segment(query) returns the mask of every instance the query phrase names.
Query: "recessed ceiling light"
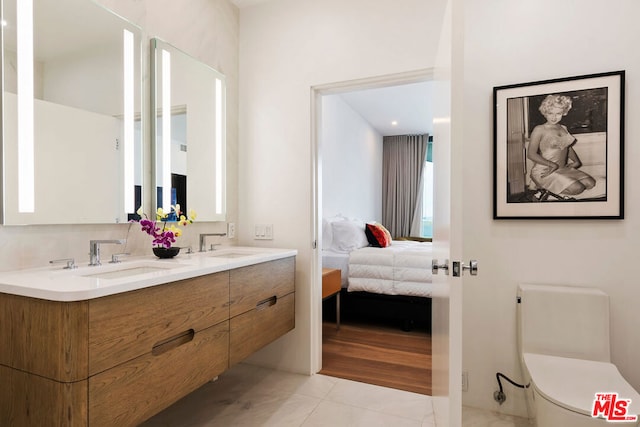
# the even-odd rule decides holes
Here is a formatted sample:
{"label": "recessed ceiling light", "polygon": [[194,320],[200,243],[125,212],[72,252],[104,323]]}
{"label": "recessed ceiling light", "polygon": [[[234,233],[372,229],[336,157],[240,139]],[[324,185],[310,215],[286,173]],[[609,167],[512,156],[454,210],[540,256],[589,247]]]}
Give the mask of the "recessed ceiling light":
{"label": "recessed ceiling light", "polygon": [[392,125],[395,126],[399,123],[398,122],[394,120],[394,121],[391,122]]}

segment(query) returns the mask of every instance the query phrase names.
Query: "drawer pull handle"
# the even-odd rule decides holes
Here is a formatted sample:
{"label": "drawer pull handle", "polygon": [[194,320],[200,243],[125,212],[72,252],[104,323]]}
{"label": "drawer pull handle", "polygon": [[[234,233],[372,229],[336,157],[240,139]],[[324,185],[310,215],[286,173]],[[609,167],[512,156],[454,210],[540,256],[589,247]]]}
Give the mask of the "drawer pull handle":
{"label": "drawer pull handle", "polygon": [[178,347],[189,342],[193,340],[195,333],[194,329],[190,329],[186,331],[176,335],[164,340],[158,342],[153,346],[152,351],[152,356],[158,356],[168,351]]}
{"label": "drawer pull handle", "polygon": [[256,309],[259,310],[267,308],[272,306],[276,304],[277,302],[277,296],[273,296],[271,297],[261,301],[256,304]]}

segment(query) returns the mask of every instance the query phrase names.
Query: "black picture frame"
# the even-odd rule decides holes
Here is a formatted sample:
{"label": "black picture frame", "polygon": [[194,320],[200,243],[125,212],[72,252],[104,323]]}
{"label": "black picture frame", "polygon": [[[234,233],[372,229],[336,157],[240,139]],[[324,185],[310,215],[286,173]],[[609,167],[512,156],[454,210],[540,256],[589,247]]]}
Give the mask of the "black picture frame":
{"label": "black picture frame", "polygon": [[624,219],[624,117],[625,71],[610,72],[493,87],[494,114],[493,121],[494,144],[493,197],[493,219]]}

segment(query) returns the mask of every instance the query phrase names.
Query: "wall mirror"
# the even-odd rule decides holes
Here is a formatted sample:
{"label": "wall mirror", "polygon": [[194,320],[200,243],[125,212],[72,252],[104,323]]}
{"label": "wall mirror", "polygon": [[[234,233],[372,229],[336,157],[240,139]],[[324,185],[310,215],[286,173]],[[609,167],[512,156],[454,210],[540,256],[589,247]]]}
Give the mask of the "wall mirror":
{"label": "wall mirror", "polygon": [[2,223],[6,225],[31,224],[69,224],[126,222],[140,205],[142,190],[142,127],[141,32],[139,28],[90,0],[2,0],[3,86],[2,95],[2,143],[3,150]]}
{"label": "wall mirror", "polygon": [[158,39],[152,39],[152,91],[151,95],[153,116],[152,125],[153,172],[154,186],[152,206],[161,207],[166,211],[173,205],[179,204],[183,213],[193,209],[197,214],[198,221],[224,221],[226,213],[226,137],[225,126],[226,100],[225,95],[226,87],[225,76],[169,44]]}

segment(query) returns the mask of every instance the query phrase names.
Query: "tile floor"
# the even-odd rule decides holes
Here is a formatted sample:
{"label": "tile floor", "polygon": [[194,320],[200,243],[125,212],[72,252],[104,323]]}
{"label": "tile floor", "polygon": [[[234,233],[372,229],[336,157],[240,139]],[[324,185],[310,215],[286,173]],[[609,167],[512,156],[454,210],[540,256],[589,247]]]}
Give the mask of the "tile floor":
{"label": "tile floor", "polygon": [[[350,426],[434,427],[431,399],[429,396],[386,388],[322,375],[306,376],[277,371],[246,364],[239,364],[222,374],[216,382],[210,382],[143,424],[144,427],[275,426],[279,427],[298,426],[329,426],[333,427]],[[494,416],[488,412],[466,408],[463,412],[463,425],[471,427],[524,427],[529,425],[525,420],[503,416]]]}
{"label": "tile floor", "polygon": [[462,423],[463,427],[532,427],[534,426],[533,422],[528,420],[528,419],[506,415],[479,409],[467,407],[463,407],[462,414]]}

